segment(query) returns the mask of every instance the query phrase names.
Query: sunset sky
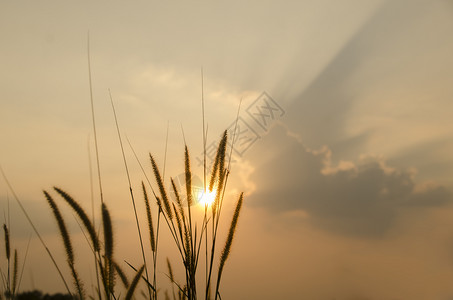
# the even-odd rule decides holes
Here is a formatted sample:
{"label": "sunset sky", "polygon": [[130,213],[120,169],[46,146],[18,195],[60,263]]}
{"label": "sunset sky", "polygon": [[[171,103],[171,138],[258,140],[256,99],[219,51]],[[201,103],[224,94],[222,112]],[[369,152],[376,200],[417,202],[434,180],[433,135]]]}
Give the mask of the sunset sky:
{"label": "sunset sky", "polygon": [[[127,137],[151,178],[151,169],[148,153],[152,153],[163,168],[168,128],[165,182],[184,173],[184,135],[191,154],[193,169],[201,178],[202,139],[201,68],[209,146],[217,144],[224,129],[232,129],[241,100],[239,126],[245,133],[235,146],[224,211],[222,233],[226,232],[238,195],[243,190],[245,197],[237,232],[221,285],[222,299],[395,300],[453,300],[453,1],[449,0],[347,0],[345,1],[243,1],[165,3],[144,1],[122,2],[0,1],[0,165],[39,230],[62,266],[66,265],[58,230],[41,190],[61,186],[91,212],[90,159],[93,179],[96,215],[99,220],[100,203],[95,161],[86,42],[89,34],[93,93],[104,196],[114,221],[116,258],[139,264],[141,258],[129,190],[109,96],[110,89],[116,110],[142,223],[146,220],[139,186],[144,177],[127,142]],[[29,239],[31,243],[20,290],[40,289],[47,292],[65,291],[60,278],[2,178],[0,182],[1,223],[10,221],[12,243],[23,259]],[[87,258],[90,252],[70,210],[63,209],[78,246],[76,258],[89,287],[95,272]],[[172,240],[162,238],[162,261],[158,270],[163,289],[167,287],[165,256],[172,258],[180,281],[184,280]],[[2,240],[0,259],[2,272],[6,265]]]}

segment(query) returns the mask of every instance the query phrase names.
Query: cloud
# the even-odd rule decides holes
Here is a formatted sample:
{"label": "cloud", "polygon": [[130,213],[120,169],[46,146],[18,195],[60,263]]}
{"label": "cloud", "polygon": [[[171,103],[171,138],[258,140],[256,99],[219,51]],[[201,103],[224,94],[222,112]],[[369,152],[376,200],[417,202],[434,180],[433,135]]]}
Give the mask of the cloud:
{"label": "cloud", "polygon": [[251,178],[256,183],[256,191],[251,197],[250,203],[278,213],[304,212],[297,214],[315,226],[329,231],[346,234],[379,236],[387,232],[393,226],[401,210],[437,207],[449,203],[452,199],[452,193],[444,187],[433,182],[417,183],[415,179],[416,172],[412,169],[402,170],[388,166],[382,157],[368,155],[360,157],[356,162],[346,161],[332,162],[330,149],[325,146],[318,150],[309,149],[288,134],[282,126],[274,127],[259,147],[276,154],[264,161],[259,161],[259,156],[252,154],[256,170]]}
{"label": "cloud", "polygon": [[[420,144],[439,142],[443,144],[441,148],[451,153],[452,132],[445,122],[452,118],[451,99],[453,91],[447,82],[451,77],[452,61],[446,51],[451,51],[453,45],[447,37],[451,35],[451,12],[444,1],[434,3],[395,1],[386,1],[349,37],[312,81],[308,84],[302,80],[305,67],[284,76],[275,91],[270,91],[276,100],[288,102],[285,123],[300,135],[309,146],[318,148],[327,143],[332,150],[335,157],[356,156],[371,149],[390,157],[397,152],[420,148]],[[436,155],[440,166],[451,165],[450,154]],[[421,168],[419,156],[407,163]],[[293,61],[302,61],[302,56],[313,54],[303,52]],[[293,87],[292,93],[287,91]]]}

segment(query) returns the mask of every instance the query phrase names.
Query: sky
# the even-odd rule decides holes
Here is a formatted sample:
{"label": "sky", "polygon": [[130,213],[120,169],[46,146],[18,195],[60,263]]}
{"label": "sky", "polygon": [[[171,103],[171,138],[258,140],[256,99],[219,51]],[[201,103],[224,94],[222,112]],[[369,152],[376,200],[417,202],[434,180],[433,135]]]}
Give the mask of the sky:
{"label": "sky", "polygon": [[[58,185],[91,210],[91,189],[94,193],[95,215],[100,216],[90,97],[87,45],[89,39],[94,106],[104,197],[114,220],[116,259],[140,263],[138,238],[109,93],[114,101],[134,191],[139,195],[144,176],[125,138],[129,140],[148,174],[152,174],[148,156],[151,152],[161,166],[166,165],[166,180],[179,177],[184,171],[184,139],[190,149],[193,171],[202,178],[202,93],[204,101],[208,151],[217,144],[224,130],[234,131],[236,119],[240,133],[233,152],[221,232],[225,235],[239,192],[245,196],[232,251],[224,272],[221,290],[223,299],[402,300],[453,300],[453,112],[453,4],[452,0],[286,1],[248,1],[167,3],[144,1],[129,2],[49,1],[38,2],[26,1],[0,1],[0,164],[17,195],[61,265],[65,265],[63,248],[55,223],[42,192]],[[29,246],[20,290],[39,289],[50,292],[64,291],[64,287],[3,178],[0,182],[0,203],[4,221],[10,224],[12,244],[23,258]],[[75,253],[87,282],[93,281],[94,271],[85,258],[90,254],[76,221],[68,222],[79,247]],[[162,251],[177,264],[176,248],[170,239],[163,237]],[[161,286],[168,287],[164,259],[158,266]],[[146,221],[141,197],[137,207],[142,223]],[[182,269],[174,268],[182,282]],[[1,271],[7,264],[2,253]],[[71,220],[70,209],[63,212]]]}

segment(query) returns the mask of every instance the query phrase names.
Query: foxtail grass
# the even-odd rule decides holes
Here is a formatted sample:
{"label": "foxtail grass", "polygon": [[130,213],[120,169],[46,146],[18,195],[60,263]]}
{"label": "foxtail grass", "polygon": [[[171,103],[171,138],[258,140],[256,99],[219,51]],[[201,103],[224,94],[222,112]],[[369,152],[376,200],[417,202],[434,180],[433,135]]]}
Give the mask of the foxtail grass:
{"label": "foxtail grass", "polygon": [[5,293],[7,297],[8,298],[12,296],[11,285],[11,258],[10,237],[8,228],[6,224],[4,224],[3,227],[4,231],[5,251],[7,263],[7,274],[5,275],[1,274],[7,278],[3,278],[4,282],[6,286],[6,291]]}
{"label": "foxtail grass", "polygon": [[104,233],[104,245],[105,249],[104,258],[104,271],[105,283],[106,281],[105,287],[106,297],[110,298],[111,294],[113,294],[114,288],[114,276],[113,253],[114,246],[113,241],[113,228],[109,212],[105,203],[102,203],[102,218]]}
{"label": "foxtail grass", "polygon": [[9,262],[10,258],[10,254],[11,252],[10,245],[10,239],[9,232],[8,228],[6,224],[4,224],[3,227],[4,231],[5,249],[6,257]]}
{"label": "foxtail grass", "polygon": [[[115,293],[115,276],[117,275],[127,290],[126,299],[131,298],[140,280],[144,280],[149,290],[149,300],[158,300],[158,290],[156,284],[156,267],[158,248],[159,224],[160,216],[164,218],[181,258],[184,269],[185,285],[178,285],[169,261],[167,263],[173,299],[197,300],[201,298],[203,294],[205,299],[211,299],[211,286],[216,273],[215,290],[215,300],[220,297],[220,285],[225,266],[231,250],[243,201],[243,193],[239,197],[222,251],[216,256],[217,242],[222,208],[229,171],[225,166],[226,162],[227,134],[225,130],[219,144],[210,176],[208,185],[204,187],[204,192],[216,190],[216,196],[209,212],[206,205],[203,218],[198,225],[193,210],[196,203],[193,193],[192,172],[188,147],[184,146],[184,164],[185,194],[187,201],[187,206],[183,205],[181,193],[172,177],[170,187],[175,196],[175,202],[170,202],[167,191],[164,185],[164,179],[153,156],[149,154],[155,181],[160,195],[155,194],[151,185],[152,195],[155,201],[151,201],[143,180],[141,184],[146,211],[150,246],[153,259],[153,280],[151,284],[148,276],[143,275],[148,271],[145,262],[139,270],[132,267],[136,273],[133,280],[129,282],[126,275],[114,260],[114,241],[113,226],[110,213],[105,202],[101,202],[102,224],[103,239],[101,244],[98,233],[88,215],[81,206],[67,193],[60,188],[54,187],[55,191],[72,209],[83,225],[84,230],[88,233],[87,238],[95,256],[104,290],[103,298],[99,295],[100,300],[118,299]],[[56,219],[67,255],[67,260],[77,290],[78,298],[84,299],[85,295],[82,284],[76,271],[74,254],[69,233],[56,203],[48,192],[43,191]],[[201,253],[202,240],[206,245],[206,281],[200,294],[200,284],[197,280],[197,272]],[[157,207],[157,227],[154,226],[153,211],[153,202]],[[219,259],[218,268],[214,268],[216,259]],[[208,224],[212,230],[208,233]]]}
{"label": "foxtail grass", "polygon": [[83,209],[71,196],[61,189],[57,187],[54,187],[54,190],[69,204],[80,219],[82,222],[89,235],[94,251],[99,251],[100,249],[100,245],[99,240],[92,222],[91,221],[86,213]]}
{"label": "foxtail grass", "polygon": [[[94,220],[94,208],[91,219],[77,201],[61,188],[54,187],[54,191],[70,206],[76,217],[83,225],[79,225],[93,253],[96,270],[98,300],[117,300],[115,280],[117,275],[127,292],[124,298],[128,300],[132,299],[140,281],[144,281],[148,289],[149,300],[157,300],[159,296],[156,281],[160,220],[163,218],[179,253],[184,271],[185,281],[183,285],[178,283],[169,260],[167,260],[168,275],[171,282],[173,300],[195,300],[210,297],[211,279],[215,275],[214,262],[220,259],[217,277],[215,297],[220,296],[219,287],[222,274],[231,249],[243,199],[241,194],[232,220],[225,245],[221,253],[216,255],[216,242],[219,229],[219,221],[229,173],[229,163],[226,169],[227,131],[224,132],[218,147],[213,167],[207,184],[206,148],[207,138],[207,126],[205,126],[203,86],[203,70],[201,75],[202,79],[203,145],[203,192],[217,190],[215,201],[209,210],[206,204],[202,221],[196,219],[198,215],[194,210],[198,200],[193,196],[192,167],[188,148],[184,136],[184,152],[183,156],[185,189],[179,190],[171,178],[171,186],[177,201],[172,203],[165,187],[165,168],[168,139],[168,124],[167,131],[164,166],[162,174],[154,157],[149,153],[155,183],[158,188],[155,192],[151,183],[131,146],[132,151],[137,159],[151,189],[153,195],[149,194],[142,181],[142,187],[146,210],[146,218],[148,222],[149,239],[153,260],[153,282],[150,282],[138,215],[127,162],[112,96],[109,89],[110,98],[131,198],[133,206],[143,260],[143,265],[137,269],[130,265],[135,272],[133,279],[129,281],[127,275],[115,261],[113,222],[110,213],[104,200],[96,124],[92,79],[90,51],[90,40],[88,35],[87,48],[87,55],[92,127],[94,134],[97,173],[100,196],[102,220],[101,228],[97,230]],[[57,263],[8,181],[2,169],[0,169],[8,186],[22,210],[53,262],[69,294],[75,299],[95,298],[91,295],[87,296],[76,268],[75,250],[64,218],[55,200],[48,191],[43,191],[57,224],[66,254],[66,261],[70,270],[76,293],[71,291]],[[18,253],[14,250],[13,265],[13,276],[8,275],[8,289],[14,293],[18,284]],[[205,286],[201,286],[197,279],[197,274],[203,240],[205,244]],[[4,229],[8,265],[11,265],[11,253],[8,228],[5,224]],[[182,198],[184,193],[188,205],[183,204]],[[90,179],[91,177],[91,159],[90,161]],[[152,216],[157,214],[157,220]],[[158,206],[155,211],[153,205]],[[208,228],[212,228],[210,234]]]}
{"label": "foxtail grass", "polygon": [[[188,206],[183,207],[180,191],[171,177],[171,188],[176,200],[170,205],[165,187],[158,167],[152,155],[150,154],[151,163],[156,183],[158,187],[164,208],[162,212],[167,222],[168,227],[173,237],[176,246],[180,253],[185,272],[185,283],[184,288],[179,287],[178,298],[182,299],[195,300],[199,298],[200,294],[197,287],[197,271],[202,241],[206,240],[206,272],[205,299],[209,299],[210,294],[211,279],[214,273],[214,266],[217,234],[219,229],[219,222],[229,170],[225,168],[226,162],[227,132],[225,131],[219,144],[208,184],[203,191],[212,191],[216,188],[216,198],[211,207],[211,216],[207,215],[207,205],[205,209],[205,213],[200,228],[196,224],[196,220],[193,220],[192,210],[194,206],[192,175],[188,146],[184,147],[184,157],[185,191]],[[224,247],[220,254],[220,259],[215,289],[216,299],[220,294],[219,289],[223,271],[231,249],[243,201],[243,194],[241,194],[236,207]],[[209,222],[213,223],[209,242],[211,251],[207,252],[208,238],[207,227]],[[175,280],[168,264],[170,281],[175,285]],[[156,196],[157,203],[159,203],[158,197]]]}
{"label": "foxtail grass", "polygon": [[[141,279],[147,284],[149,300],[158,300],[158,290],[156,281],[160,218],[164,219],[178,251],[184,270],[185,282],[182,286],[177,283],[171,264],[167,258],[168,275],[170,279],[173,299],[195,300],[203,298],[210,299],[212,281],[217,273],[215,300],[220,297],[220,283],[225,266],[231,250],[243,201],[243,193],[239,197],[229,229],[225,244],[221,252],[216,254],[221,213],[230,169],[230,160],[226,168],[226,156],[228,141],[227,131],[224,132],[219,143],[208,182],[206,171],[206,152],[207,130],[205,126],[203,101],[203,192],[209,192],[216,190],[216,197],[209,210],[206,204],[202,220],[197,220],[197,214],[194,210],[197,200],[193,195],[193,188],[191,162],[188,148],[185,141],[183,158],[184,168],[185,191],[180,191],[171,177],[171,188],[177,201],[171,202],[164,184],[165,180],[165,161],[162,174],[153,155],[149,154],[152,170],[157,188],[155,192],[132,146],[130,146],[146,178],[152,192],[151,199],[143,181],[141,182],[146,211],[150,247],[153,260],[153,282],[150,282],[141,232],[130,175],[122,142],[117,116],[110,91],[110,98],[133,206],[143,260],[143,265],[137,269],[130,265],[135,272],[133,279],[130,283],[126,275],[114,259],[114,239],[112,218],[103,197],[92,89],[91,76],[91,67],[88,42],[88,60],[91,108],[95,141],[99,188],[101,200],[102,230],[96,230],[94,224],[94,213],[91,220],[81,206],[68,193],[57,187],[53,188],[72,209],[83,225],[83,232],[87,232],[86,238],[94,254],[98,284],[97,288],[99,300],[119,299],[115,292],[115,275],[119,277],[127,291],[124,299],[131,300]],[[70,236],[63,217],[55,201],[48,192],[43,191],[57,222],[76,290],[79,300],[85,299],[86,295],[75,267],[75,256]],[[197,274],[203,240],[205,244],[205,285],[200,288],[200,284],[197,280]],[[45,247],[62,277],[68,291],[70,291],[50,251]],[[44,245],[45,245],[25,211],[21,206],[27,218]],[[187,206],[183,205],[182,197],[185,192]],[[100,276],[104,291],[102,296],[99,281]],[[158,215],[155,227],[153,213]],[[213,268],[219,258],[218,269]],[[157,210],[153,210],[153,204],[157,205]],[[103,233],[103,239],[98,238]],[[178,293],[174,293],[177,286]],[[14,258],[17,260],[17,251]],[[155,201],[151,201],[153,196]]]}
{"label": "foxtail grass", "polygon": [[84,299],[84,294],[83,285],[75,268],[74,252],[73,249],[72,244],[66,225],[58,207],[53,199],[47,191],[43,191],[45,196],[57,222],[60,233],[60,235],[62,238],[67,258],[67,262],[71,272],[76,290],[78,294],[80,299]]}
{"label": "foxtail grass", "polygon": [[[61,189],[54,187],[55,191],[60,195],[76,214],[83,224],[85,229],[88,233],[87,240],[94,255],[97,266],[99,268],[100,282],[102,282],[104,293],[102,298],[100,291],[100,287],[97,288],[99,300],[106,299],[119,299],[115,294],[115,278],[117,274],[124,286],[129,293],[135,292],[135,287],[131,288],[133,283],[132,281],[130,284],[125,273],[115,261],[114,256],[114,241],[113,224],[110,213],[105,202],[101,204],[102,221],[103,243],[99,241],[99,234],[95,229],[83,208],[67,193]],[[53,212],[62,237],[65,248],[67,259],[78,293],[78,298],[81,300],[87,298],[81,282],[78,278],[78,274],[75,267],[74,250],[71,243],[70,234],[66,227],[64,219],[57,205],[52,197],[48,192],[44,191],[44,194]]]}
{"label": "foxtail grass", "polygon": [[148,224],[148,229],[150,237],[150,243],[151,249],[153,253],[156,252],[156,244],[154,230],[153,221],[151,211],[150,204],[147,191],[143,181],[142,182],[142,188],[144,196],[145,205],[146,209],[146,213]]}
{"label": "foxtail grass", "polygon": [[150,159],[151,161],[154,174],[160,193],[161,197],[160,199],[162,200],[165,211],[165,212],[170,220],[173,218],[173,215],[170,204],[165,187],[163,182],[162,177],[156,162],[155,161],[152,155],[150,153]]}

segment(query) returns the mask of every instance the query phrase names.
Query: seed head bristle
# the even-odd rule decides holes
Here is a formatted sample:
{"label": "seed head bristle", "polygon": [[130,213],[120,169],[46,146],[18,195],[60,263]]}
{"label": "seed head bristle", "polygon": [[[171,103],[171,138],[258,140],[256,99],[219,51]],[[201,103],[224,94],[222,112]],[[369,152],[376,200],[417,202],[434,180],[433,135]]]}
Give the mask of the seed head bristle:
{"label": "seed head bristle", "polygon": [[64,200],[69,204],[76,213],[84,225],[89,234],[93,247],[95,251],[99,251],[100,249],[100,245],[99,240],[93,225],[91,221],[86,213],[83,209],[71,196],[61,189],[57,187],[54,187],[55,191],[59,193]]}
{"label": "seed head bristle", "polygon": [[230,227],[227,238],[226,243],[221,255],[219,270],[219,273],[221,273],[225,264],[226,261],[229,255],[235,232],[243,200],[243,194],[242,192],[237,203],[236,207]]}
{"label": "seed head bristle", "polygon": [[113,256],[113,231],[111,219],[110,215],[105,203],[102,203],[102,216],[104,233],[105,261],[105,270],[108,288],[108,291],[112,292],[114,287],[114,279]]}
{"label": "seed head bristle", "polygon": [[176,201],[178,205],[178,207],[182,207],[182,202],[180,197],[179,192],[174,182],[173,178],[170,178],[172,187],[173,190],[175,195]]}
{"label": "seed head bristle", "polygon": [[[211,176],[209,186],[209,191],[212,191],[216,180],[221,174],[222,169],[223,171],[225,161],[225,157],[227,141],[227,131],[224,131],[224,133],[218,147],[215,158],[212,173],[211,171]],[[219,176],[216,175],[218,174]]]}
{"label": "seed head bristle", "polygon": [[116,272],[120,278],[125,288],[128,289],[129,285],[129,281],[126,275],[119,265],[118,265],[116,261],[113,261],[114,267],[116,271]]}
{"label": "seed head bristle", "polygon": [[75,269],[74,256],[73,248],[67,228],[63,218],[60,211],[58,207],[53,199],[47,191],[43,191],[46,198],[57,222],[64,245],[67,257],[68,265],[69,265],[76,289],[79,295],[80,299],[83,299],[84,297],[83,285]]}
{"label": "seed head bristle", "polygon": [[173,189],[176,199],[177,204],[179,209],[179,213],[183,223],[185,226],[186,218],[182,202],[179,192],[174,182],[173,178],[171,178],[172,189]]}
{"label": "seed head bristle", "polygon": [[47,191],[43,191],[46,198],[51,208],[58,225],[60,232],[61,237],[62,237],[66,252],[67,258],[69,264],[72,265],[74,264],[74,257],[73,250],[68,231],[63,218],[58,208],[58,207],[53,199]]}
{"label": "seed head bristle", "polygon": [[188,149],[186,144],[185,149],[185,176],[186,188],[186,192],[187,202],[189,207],[192,206],[193,202],[192,195],[192,177],[190,167],[190,161]]}
{"label": "seed head bristle", "polygon": [[[180,214],[177,209],[174,203],[172,203],[172,204],[174,211],[176,221],[180,239],[182,243],[185,236],[187,230],[186,225],[182,219]],[[186,246],[186,244],[183,245]]]}
{"label": "seed head bristle", "polygon": [[215,197],[214,202],[212,206],[213,218],[218,217],[217,214],[220,204],[220,199],[222,198],[224,186],[226,175],[228,171],[224,167],[223,171],[220,172],[219,177],[219,181],[216,194]]}
{"label": "seed head bristle", "polygon": [[142,188],[144,196],[145,205],[146,209],[146,213],[148,222],[148,228],[150,236],[150,242],[152,251],[155,252],[156,250],[155,239],[153,223],[150,205],[148,195],[144,184],[142,180]]}
{"label": "seed head bristle", "polygon": [[169,274],[170,279],[173,284],[175,282],[172,268],[169,258],[167,256],[166,262],[167,260],[167,266]]}
{"label": "seed head bristle", "polygon": [[6,224],[3,225],[4,233],[5,243],[6,257],[8,261],[10,258],[10,243],[9,232],[8,228]]}
{"label": "seed head bristle", "polygon": [[166,192],[160,172],[156,163],[152,155],[150,154],[151,163],[152,163],[153,170],[159,189],[165,210],[165,212],[171,220],[173,217],[172,211],[168,197]]}
{"label": "seed head bristle", "polygon": [[14,295],[16,290],[18,277],[18,254],[17,249],[15,249],[14,254],[13,272],[13,279],[12,286],[11,290],[13,295]]}

